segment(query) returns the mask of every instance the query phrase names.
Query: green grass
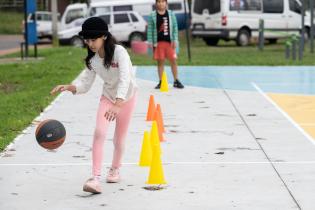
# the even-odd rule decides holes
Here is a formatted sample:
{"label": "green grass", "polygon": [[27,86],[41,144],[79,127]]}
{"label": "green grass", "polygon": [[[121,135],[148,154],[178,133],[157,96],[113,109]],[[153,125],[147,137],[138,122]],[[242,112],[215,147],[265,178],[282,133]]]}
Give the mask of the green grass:
{"label": "green grass", "polygon": [[20,34],[22,33],[22,29],[21,26],[23,18],[24,20],[24,15],[21,11],[21,13],[15,12],[8,12],[0,10],[0,23],[1,25],[0,30],[0,34]]}
{"label": "green grass", "polygon": [[21,131],[29,125],[36,116],[53,100],[54,96],[50,96],[49,92],[55,85],[63,83],[69,83],[77,76],[84,66],[82,59],[85,55],[84,51],[80,49],[70,48],[61,48],[57,49],[50,49],[40,50],[40,55],[46,57],[44,61],[31,62],[20,64],[6,64],[0,65],[0,116],[1,120],[0,127],[0,151],[4,149],[6,145],[10,143]]}
{"label": "green grass", "polygon": [[[206,45],[201,39],[193,39],[191,45],[191,54],[192,60],[190,63],[188,60],[188,53],[185,40],[183,36],[181,38],[180,53],[178,57],[178,64],[181,65],[243,65],[247,66],[250,65],[265,65],[269,66],[286,65],[315,65],[315,54],[311,54],[308,45],[305,51],[303,60],[301,61],[286,60],[284,52],[285,52],[284,41],[283,39],[279,44],[266,44],[264,50],[260,52],[256,45],[252,44],[251,46],[244,47],[240,47],[236,46],[234,41],[226,42],[222,41],[215,47],[210,47]],[[144,55],[131,55],[134,64],[139,65],[156,65],[156,63],[150,56]]]}

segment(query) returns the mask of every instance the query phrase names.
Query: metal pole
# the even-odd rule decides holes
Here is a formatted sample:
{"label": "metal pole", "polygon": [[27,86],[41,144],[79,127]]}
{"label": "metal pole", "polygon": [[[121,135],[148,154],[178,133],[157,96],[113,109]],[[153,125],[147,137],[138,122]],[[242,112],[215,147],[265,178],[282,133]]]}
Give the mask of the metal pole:
{"label": "metal pole", "polygon": [[185,30],[186,34],[187,46],[188,56],[189,62],[191,62],[191,58],[190,45],[189,29],[190,25],[189,24],[189,18],[187,18],[187,11],[186,4],[186,0],[184,0],[184,4],[185,18]]}
{"label": "metal pole", "polygon": [[299,46],[299,50],[298,57],[300,61],[303,59],[304,50],[303,49],[303,39],[301,36],[300,39],[297,41],[299,41],[299,45],[297,46]]}
{"label": "metal pole", "polygon": [[[301,33],[302,31],[301,36],[301,43],[300,50],[304,51],[305,39],[305,0],[301,0],[302,4],[301,19],[302,23],[301,26],[302,24]],[[301,54],[303,53],[301,52],[300,52]]]}
{"label": "metal pole", "polygon": [[24,60],[24,48],[23,50],[24,46],[24,43],[22,43],[24,42],[20,43],[21,53],[21,60]]}
{"label": "metal pole", "polygon": [[305,46],[305,0],[300,1],[302,2],[301,16],[302,24],[301,23],[302,27],[302,31],[301,36],[299,40],[299,50],[298,55],[299,60],[302,60],[303,58],[303,54]]}
{"label": "metal pole", "polygon": [[25,0],[24,3],[24,31],[25,47],[25,56],[27,59],[28,55],[28,20],[26,19],[28,19],[27,15],[28,17],[27,10],[27,0]]}
{"label": "metal pole", "polygon": [[36,59],[37,57],[37,51],[38,53],[37,48],[37,44],[35,42],[34,47],[34,53]]}
{"label": "metal pole", "polygon": [[290,58],[290,49],[292,44],[291,43],[288,39],[285,44],[285,58],[288,59]]}
{"label": "metal pole", "polygon": [[46,0],[45,1],[45,10],[48,10],[49,8],[49,3],[48,2],[50,1]]}
{"label": "metal pole", "polygon": [[311,23],[310,38],[310,43],[311,53],[314,53],[314,32],[315,28],[314,27],[314,0],[310,0],[310,5],[311,19]]}
{"label": "metal pole", "polygon": [[293,36],[292,39],[292,59],[295,60],[296,60],[296,44],[297,40],[296,36]]}
{"label": "metal pole", "polygon": [[57,17],[58,13],[57,8],[57,0],[51,0],[52,17],[52,24],[53,40],[53,46],[55,46],[55,47],[59,45],[58,34],[58,21]]}
{"label": "metal pole", "polygon": [[259,50],[262,51],[264,47],[264,21],[265,20],[261,19],[259,21]]}

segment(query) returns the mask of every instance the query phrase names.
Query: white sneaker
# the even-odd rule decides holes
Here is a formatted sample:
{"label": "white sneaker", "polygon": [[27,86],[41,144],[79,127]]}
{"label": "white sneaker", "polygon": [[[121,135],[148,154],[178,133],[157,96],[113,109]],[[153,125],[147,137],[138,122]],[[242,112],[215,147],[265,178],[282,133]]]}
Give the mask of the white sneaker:
{"label": "white sneaker", "polygon": [[83,191],[92,193],[97,194],[101,193],[102,192],[100,184],[100,181],[98,179],[94,178],[89,178],[91,179],[88,179],[85,183],[83,187]]}
{"label": "white sneaker", "polygon": [[108,172],[106,179],[106,182],[109,183],[118,183],[120,180],[119,169],[117,168],[113,168],[111,167]]}

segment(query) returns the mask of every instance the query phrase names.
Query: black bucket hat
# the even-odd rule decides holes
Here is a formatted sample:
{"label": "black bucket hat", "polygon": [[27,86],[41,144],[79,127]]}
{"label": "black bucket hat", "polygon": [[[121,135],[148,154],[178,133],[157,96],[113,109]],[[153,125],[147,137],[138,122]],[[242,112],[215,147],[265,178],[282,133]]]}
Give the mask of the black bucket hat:
{"label": "black bucket hat", "polygon": [[84,21],[84,22],[82,25],[82,31],[79,32],[79,36],[81,36],[85,39],[93,39],[98,38],[104,35],[107,36],[110,34],[108,30],[108,26],[106,22],[102,19],[98,17],[91,17]]}

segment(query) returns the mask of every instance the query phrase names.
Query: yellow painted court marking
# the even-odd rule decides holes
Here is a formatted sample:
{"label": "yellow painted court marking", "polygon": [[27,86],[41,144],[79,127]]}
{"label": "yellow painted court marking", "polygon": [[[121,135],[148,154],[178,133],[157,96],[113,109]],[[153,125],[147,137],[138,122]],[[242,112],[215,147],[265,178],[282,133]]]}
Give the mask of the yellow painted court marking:
{"label": "yellow painted court marking", "polygon": [[[283,99],[287,97],[288,96],[298,96],[296,95],[276,94],[271,94],[271,92],[268,96],[255,82],[251,82],[251,84],[256,91],[259,93],[281,113],[291,124],[305,136],[307,140],[309,140],[314,146],[315,144],[314,137],[309,133],[313,133],[311,131],[307,132],[304,128],[303,130],[302,126],[309,128],[312,127],[314,123],[297,122],[292,118],[288,112],[290,112],[290,108],[291,109],[299,110],[299,108],[294,108],[293,104],[288,102],[292,102],[292,100],[280,100],[281,98]],[[306,102],[302,104],[310,104]],[[288,107],[286,112],[285,107]],[[273,97],[275,99],[272,99],[272,95]],[[287,96],[285,97],[280,97],[282,96]],[[278,101],[278,105],[277,103],[276,101]],[[296,105],[296,101],[294,101],[295,103]],[[310,105],[307,106],[311,107]],[[286,101],[286,103],[283,102]],[[287,104],[286,105],[286,106],[283,105]],[[313,128],[310,129],[313,130]]]}
{"label": "yellow painted court marking", "polygon": [[284,111],[302,128],[312,137],[315,139],[315,96],[292,95],[288,94],[277,94],[272,93],[268,94],[267,95]]}

